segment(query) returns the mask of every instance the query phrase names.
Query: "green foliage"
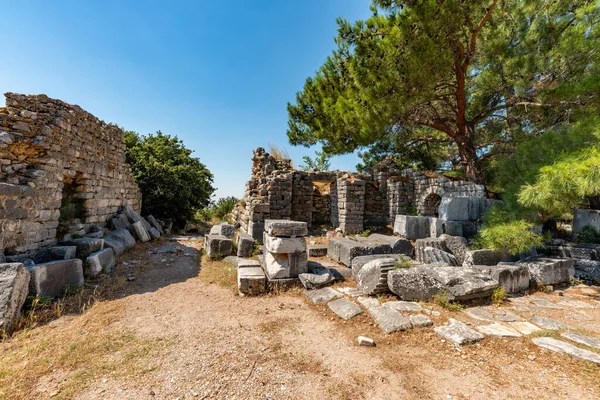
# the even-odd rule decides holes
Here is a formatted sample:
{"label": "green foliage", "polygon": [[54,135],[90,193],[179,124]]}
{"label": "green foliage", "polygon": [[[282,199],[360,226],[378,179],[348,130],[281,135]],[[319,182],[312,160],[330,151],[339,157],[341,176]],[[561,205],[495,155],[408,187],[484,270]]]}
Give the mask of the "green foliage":
{"label": "green foliage", "polygon": [[518,196],[519,203],[528,207],[537,207],[551,216],[559,217],[571,213],[574,208],[590,207],[596,209],[600,207],[600,146],[594,146],[567,156],[549,166],[542,167],[535,183],[524,186]]}
{"label": "green foliage", "polygon": [[457,312],[463,309],[463,305],[459,303],[455,302],[451,302],[448,297],[448,294],[446,290],[440,290],[433,298],[434,302],[443,308],[448,310],[452,312]]}
{"label": "green foliage", "polygon": [[196,211],[206,206],[214,190],[212,185],[213,175],[199,159],[192,156],[192,150],[187,149],[180,139],[166,135],[159,131],[154,135],[141,136],[134,132],[126,131],[124,135],[127,162],[131,165],[133,174],[140,188],[143,198],[142,210],[144,214],[151,214],[157,217],[172,218],[176,223],[181,224],[193,218]]}
{"label": "green foliage", "polygon": [[[533,232],[534,224],[522,219],[509,220],[507,211],[501,211],[499,207],[491,210],[493,210],[484,222],[482,227],[475,238],[473,238],[473,248],[488,249],[505,252],[514,255],[525,252],[533,248],[537,248],[542,246],[544,242],[544,237]],[[506,215],[505,219],[501,219],[500,215]]]}
{"label": "green foliage", "polygon": [[578,234],[577,239],[579,242],[584,243],[600,244],[600,234],[597,229],[596,230],[593,226],[587,225],[582,228]]}
{"label": "green foliage", "polygon": [[413,262],[410,260],[404,260],[406,259],[394,263],[394,270],[401,269],[410,268],[413,266]]}
{"label": "green foliage", "polygon": [[303,159],[303,164],[299,165],[301,169],[307,171],[317,170],[320,171],[328,171],[331,165],[330,158],[325,152],[321,151],[316,151],[314,160],[309,156],[305,156],[301,159]]}
{"label": "green foliage", "polygon": [[371,229],[367,229],[359,233],[358,234],[358,235],[363,237],[367,237],[373,233],[374,233]]}
{"label": "green foliage", "polygon": [[496,287],[498,288],[494,289],[491,295],[491,299],[494,304],[499,305],[503,303],[508,297],[508,295],[505,290],[501,287]]}
{"label": "green foliage", "polygon": [[[464,168],[466,179],[482,181],[482,167],[497,155],[511,151],[517,143],[531,137],[540,137],[556,124],[567,124],[580,117],[598,102],[600,82],[600,54],[597,50],[600,33],[600,8],[597,1],[509,0],[439,0],[423,1],[373,0],[372,15],[367,21],[350,22],[339,18],[335,50],[313,77],[308,78],[294,104],[288,104],[289,121],[288,138],[292,144],[309,146],[321,143],[326,154],[340,154],[371,146],[389,146],[394,154],[407,154],[406,163],[443,162]],[[374,156],[367,151],[366,164]]]}
{"label": "green foliage", "polygon": [[220,198],[215,202],[206,207],[198,212],[196,218],[201,221],[206,221],[210,222],[217,221],[224,221],[231,212],[239,200],[233,196],[228,196],[230,197]]}

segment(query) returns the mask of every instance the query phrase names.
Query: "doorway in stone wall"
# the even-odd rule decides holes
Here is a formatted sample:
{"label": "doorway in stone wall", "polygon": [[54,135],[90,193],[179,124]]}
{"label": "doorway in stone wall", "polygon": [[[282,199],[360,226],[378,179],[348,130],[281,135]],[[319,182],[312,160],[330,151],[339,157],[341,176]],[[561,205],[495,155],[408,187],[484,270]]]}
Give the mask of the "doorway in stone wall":
{"label": "doorway in stone wall", "polygon": [[63,185],[59,221],[58,233],[59,237],[82,235],[84,232],[83,222],[85,221],[85,199],[79,197],[83,181],[81,172],[77,172],[74,176],[65,175],[63,179]]}
{"label": "doorway in stone wall", "polygon": [[421,214],[425,216],[429,216],[438,217],[439,215],[439,208],[442,199],[441,196],[435,193],[430,193],[425,199],[423,203]]}
{"label": "doorway in stone wall", "polygon": [[330,216],[331,212],[330,207],[331,190],[332,182],[328,181],[313,181],[313,195],[312,224],[318,226],[326,225],[330,223]]}

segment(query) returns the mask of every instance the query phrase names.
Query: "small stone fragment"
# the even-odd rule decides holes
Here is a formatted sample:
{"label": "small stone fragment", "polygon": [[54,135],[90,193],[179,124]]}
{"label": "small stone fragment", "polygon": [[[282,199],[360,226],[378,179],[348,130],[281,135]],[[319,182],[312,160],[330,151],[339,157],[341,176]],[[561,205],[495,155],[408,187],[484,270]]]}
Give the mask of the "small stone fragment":
{"label": "small stone fragment", "polygon": [[373,339],[366,337],[363,336],[359,336],[358,338],[358,342],[360,346],[366,346],[373,347],[376,345]]}
{"label": "small stone fragment", "polygon": [[465,324],[452,318],[449,318],[447,326],[441,326],[434,328],[434,331],[443,337],[461,346],[477,342],[483,339],[484,335],[470,328]]}
{"label": "small stone fragment", "polygon": [[410,321],[414,328],[419,328],[432,326],[433,322],[426,316],[421,314],[414,314],[409,316]]}
{"label": "small stone fragment", "polygon": [[361,307],[355,303],[349,300],[345,299],[338,299],[328,303],[328,307],[337,315],[344,320],[348,320],[352,318],[357,315],[361,314],[363,311]]}

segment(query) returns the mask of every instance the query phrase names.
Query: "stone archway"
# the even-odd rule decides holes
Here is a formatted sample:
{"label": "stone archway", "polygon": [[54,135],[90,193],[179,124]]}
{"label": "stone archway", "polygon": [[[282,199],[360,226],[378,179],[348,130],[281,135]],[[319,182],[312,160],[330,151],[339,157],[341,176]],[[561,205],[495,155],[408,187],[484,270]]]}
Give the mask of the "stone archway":
{"label": "stone archway", "polygon": [[422,196],[417,206],[419,215],[427,216],[438,217],[439,213],[439,207],[441,203],[442,197],[446,194],[442,189],[438,188],[433,188],[426,191]]}

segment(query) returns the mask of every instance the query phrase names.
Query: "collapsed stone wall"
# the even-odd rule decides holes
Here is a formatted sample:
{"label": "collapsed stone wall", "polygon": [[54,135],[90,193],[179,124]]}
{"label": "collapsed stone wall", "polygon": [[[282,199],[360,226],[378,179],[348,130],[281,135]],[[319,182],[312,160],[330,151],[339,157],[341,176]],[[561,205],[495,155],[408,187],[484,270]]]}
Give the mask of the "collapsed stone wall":
{"label": "collapsed stone wall", "polygon": [[[74,223],[80,231],[90,224],[102,225],[122,206],[128,204],[139,211],[141,207],[141,194],[125,158],[122,130],[115,125],[105,123],[79,107],[41,95],[27,95],[6,93],[6,108],[0,108],[0,253],[15,254],[34,251],[42,247],[54,245],[59,239],[59,225]],[[61,215],[61,203],[65,207],[64,200],[68,193],[81,206],[80,215],[71,215],[71,221],[63,221],[69,216]]]}
{"label": "collapsed stone wall", "polygon": [[[436,216],[442,199],[453,196],[474,197],[487,197],[484,186],[464,181],[452,181],[436,173],[424,173],[408,169],[400,170],[392,159],[385,159],[374,167],[368,173],[354,174],[342,171],[295,171],[288,160],[277,160],[261,148],[257,148],[253,155],[252,179],[247,183],[243,200],[236,205],[233,213],[234,219],[240,226],[242,230],[260,241],[264,230],[264,221],[268,219],[289,219],[318,224],[324,220],[346,233],[358,233],[370,227],[379,227],[392,224],[398,214],[408,215],[413,214]],[[326,185],[330,191],[324,196],[320,191]],[[328,213],[327,218],[322,218]]]}

